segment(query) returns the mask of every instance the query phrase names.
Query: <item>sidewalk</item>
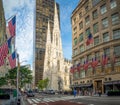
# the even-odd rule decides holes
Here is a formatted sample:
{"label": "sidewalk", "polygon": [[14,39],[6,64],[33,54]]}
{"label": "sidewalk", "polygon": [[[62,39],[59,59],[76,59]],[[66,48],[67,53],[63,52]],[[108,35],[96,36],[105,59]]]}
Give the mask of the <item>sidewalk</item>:
{"label": "sidewalk", "polygon": [[[105,94],[102,94],[100,97],[109,97]],[[97,94],[96,94],[92,96],[98,97],[100,96]]]}

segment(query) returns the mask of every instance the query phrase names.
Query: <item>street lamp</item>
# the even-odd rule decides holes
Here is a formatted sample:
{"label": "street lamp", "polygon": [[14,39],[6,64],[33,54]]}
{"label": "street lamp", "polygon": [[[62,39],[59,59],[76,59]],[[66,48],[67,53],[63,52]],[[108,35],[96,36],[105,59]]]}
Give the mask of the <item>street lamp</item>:
{"label": "street lamp", "polygon": [[24,62],[26,62],[26,60],[25,60],[21,62],[19,62],[19,54],[17,54],[17,60],[18,58],[17,63],[18,64],[17,71],[17,104],[19,100],[20,101],[18,98],[18,97],[19,93],[18,95],[19,89],[19,74],[20,64]]}

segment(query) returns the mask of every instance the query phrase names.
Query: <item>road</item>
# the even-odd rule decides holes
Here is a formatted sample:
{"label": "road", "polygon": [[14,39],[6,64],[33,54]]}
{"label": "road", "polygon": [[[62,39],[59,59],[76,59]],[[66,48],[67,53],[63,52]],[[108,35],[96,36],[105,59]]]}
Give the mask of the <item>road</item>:
{"label": "road", "polygon": [[86,97],[81,97],[78,99],[73,99],[70,101],[76,102],[80,102],[85,104],[86,105],[120,105],[120,97],[111,97],[105,96],[107,97],[88,97],[84,98]]}
{"label": "road", "polygon": [[110,97],[104,96],[100,97],[94,96],[78,96],[76,97],[63,95],[59,96],[61,95],[40,95],[38,94],[34,97],[24,97],[25,103],[25,105],[120,105],[120,97]]}

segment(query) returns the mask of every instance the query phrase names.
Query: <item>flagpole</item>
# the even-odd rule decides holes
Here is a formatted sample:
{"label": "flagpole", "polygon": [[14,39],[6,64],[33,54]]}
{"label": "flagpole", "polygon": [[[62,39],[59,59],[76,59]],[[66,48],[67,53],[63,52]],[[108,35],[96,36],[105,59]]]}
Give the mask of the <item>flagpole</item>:
{"label": "flagpole", "polygon": [[20,65],[19,60],[19,54],[16,53],[17,59],[18,59],[17,62],[18,66],[17,67],[17,103],[18,101],[18,97],[19,93],[18,95],[19,89],[19,69]]}
{"label": "flagpole", "polygon": [[17,13],[13,15],[7,19],[6,20],[7,22],[15,16],[17,15]]}

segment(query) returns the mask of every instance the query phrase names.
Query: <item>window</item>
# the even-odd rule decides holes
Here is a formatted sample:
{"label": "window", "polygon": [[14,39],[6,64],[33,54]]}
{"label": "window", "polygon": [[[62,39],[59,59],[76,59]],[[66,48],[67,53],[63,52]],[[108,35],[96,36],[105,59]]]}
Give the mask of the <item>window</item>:
{"label": "window", "polygon": [[83,64],[84,64],[84,57],[80,58],[80,63]]}
{"label": "window", "polygon": [[100,52],[98,51],[99,52],[95,52],[95,56],[98,61],[100,58]]}
{"label": "window", "polygon": [[80,31],[83,27],[83,22],[80,22],[79,25],[79,26]]}
{"label": "window", "polygon": [[120,37],[120,29],[116,29],[118,30],[113,30],[113,39],[119,39]]}
{"label": "window", "polygon": [[82,32],[79,36],[79,42],[82,42],[83,40],[83,34]]}
{"label": "window", "polygon": [[105,4],[103,5],[102,5],[100,10],[101,12],[101,14],[103,14],[107,12],[107,9]]}
{"label": "window", "polygon": [[59,72],[60,68],[60,61],[58,59],[57,63],[57,67],[59,68],[57,68]]}
{"label": "window", "polygon": [[74,45],[77,45],[77,38],[75,38],[74,41]]}
{"label": "window", "polygon": [[85,19],[85,23],[87,26],[90,22],[90,19],[88,15]]}
{"label": "window", "polygon": [[86,35],[87,37],[90,33],[90,29],[89,27],[86,31]]}
{"label": "window", "polygon": [[76,22],[76,18],[74,18],[72,22],[73,22],[74,25]]}
{"label": "window", "polygon": [[109,32],[103,34],[103,42],[106,42],[110,40],[110,38],[108,33]]}
{"label": "window", "polygon": [[85,76],[85,70],[81,70],[80,74],[80,78],[84,78]]}
{"label": "window", "polygon": [[120,14],[116,13],[111,16],[112,18],[112,24],[115,25],[113,24],[118,24],[119,22],[119,15]]}
{"label": "window", "polygon": [[73,30],[74,34],[74,36],[77,32],[77,28],[76,26]]}
{"label": "window", "polygon": [[114,52],[116,56],[120,56],[120,46],[115,46],[114,48]]}
{"label": "window", "polygon": [[87,58],[88,62],[92,60],[92,55],[88,55]]}
{"label": "window", "polygon": [[94,6],[98,4],[101,0],[92,0],[92,5]]}
{"label": "window", "polygon": [[94,45],[98,45],[99,43],[99,36],[98,36],[94,38]]}
{"label": "window", "polygon": [[74,30],[75,33],[77,31],[77,27],[75,27]]}
{"label": "window", "polygon": [[85,8],[85,10],[87,13],[89,9],[88,4]]}
{"label": "window", "polygon": [[80,53],[84,51],[84,45],[81,45],[80,48]]}
{"label": "window", "polygon": [[92,15],[94,20],[95,19],[99,16],[98,15],[97,10],[93,11]]}
{"label": "window", "polygon": [[102,26],[103,28],[107,28],[108,26],[108,18],[104,18],[102,21]]}
{"label": "window", "polygon": [[116,0],[111,0],[110,2],[110,6],[112,10],[114,8],[117,7],[117,5]]}
{"label": "window", "polygon": [[82,18],[82,12],[79,13],[79,18]]}
{"label": "window", "polygon": [[74,18],[74,24],[76,22],[76,18]]}
{"label": "window", "polygon": [[77,55],[77,49],[74,49],[74,50],[73,54],[76,55]]}
{"label": "window", "polygon": [[99,31],[98,27],[98,23],[95,23],[93,26],[93,30],[94,34],[98,32]]}
{"label": "window", "polygon": [[105,50],[104,48],[104,54],[108,56],[110,56],[110,48],[106,48]]}

